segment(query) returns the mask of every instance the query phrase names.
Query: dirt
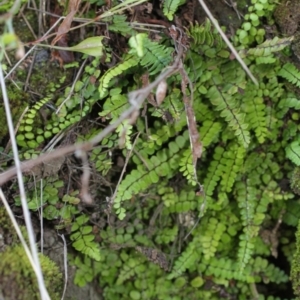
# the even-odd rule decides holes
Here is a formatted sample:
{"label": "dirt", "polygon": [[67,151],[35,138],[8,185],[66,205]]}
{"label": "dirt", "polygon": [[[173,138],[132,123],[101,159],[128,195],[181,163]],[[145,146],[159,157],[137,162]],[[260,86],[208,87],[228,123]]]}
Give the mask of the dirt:
{"label": "dirt", "polygon": [[300,2],[296,0],[283,0],[277,7],[274,14],[275,21],[279,28],[282,34],[286,36],[290,36],[294,35],[294,40],[291,47],[295,56],[300,60],[300,35],[299,31],[300,17]]}

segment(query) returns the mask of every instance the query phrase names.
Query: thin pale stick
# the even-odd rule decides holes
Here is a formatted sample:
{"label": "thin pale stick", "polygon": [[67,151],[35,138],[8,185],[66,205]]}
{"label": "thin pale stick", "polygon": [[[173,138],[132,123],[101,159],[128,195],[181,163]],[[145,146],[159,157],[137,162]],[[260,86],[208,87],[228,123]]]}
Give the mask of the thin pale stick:
{"label": "thin pale stick", "polygon": [[19,226],[10,207],[4,194],[1,188],[0,189],[0,197],[10,219],[23,247],[27,256],[34,271],[37,276],[38,276],[38,269],[37,269],[34,261],[30,251],[23,236]]}
{"label": "thin pale stick", "polygon": [[124,175],[125,174],[128,163],[131,156],[134,148],[139,136],[140,136],[140,132],[139,132],[134,141],[132,148],[126,156],[126,159],[120,176],[116,187],[113,196],[111,198],[111,202],[113,203],[117,193],[119,186],[120,185]]}
{"label": "thin pale stick", "polygon": [[41,239],[41,253],[43,253],[43,249],[44,243],[43,239],[44,239],[43,222],[43,180],[41,177],[40,184],[40,223]]}
{"label": "thin pale stick", "polygon": [[240,56],[225,34],[220,27],[218,23],[211,13],[207,6],[206,5],[203,0],[198,0],[203,9],[208,16],[215,27],[221,36],[224,41],[230,49],[235,56],[238,61],[241,65],[242,67],[254,83],[254,84],[258,86],[258,82]]}
{"label": "thin pale stick", "polygon": [[[22,113],[22,114],[19,119],[14,131],[15,135],[16,134],[18,130],[22,120],[24,117],[29,108],[29,106],[27,106]],[[11,145],[11,140],[9,140],[5,148],[4,153],[8,153],[9,150]]]}
{"label": "thin pale stick", "polygon": [[76,77],[73,83],[69,93],[68,94],[68,95],[60,105],[57,109],[56,112],[57,115],[63,106],[71,97],[75,88],[76,83],[80,76],[85,65],[87,61],[87,57],[82,64],[78,72],[77,71]]}
{"label": "thin pale stick", "polygon": [[24,217],[28,234],[30,246],[34,262],[35,262],[38,272],[37,278],[41,297],[43,300],[50,299],[44,283],[43,275],[42,273],[38,255],[35,243],[35,236],[32,225],[31,221],[30,214],[28,207],[22,174],[21,165],[19,158],[18,148],[14,134],[14,128],[11,114],[9,101],[6,88],[1,64],[0,65],[0,82],[7,121],[9,133],[10,136],[16,169],[20,194]]}
{"label": "thin pale stick", "polygon": [[66,292],[68,280],[68,274],[67,257],[67,246],[65,238],[63,234],[60,234],[62,235],[58,235],[62,238],[64,245],[64,270],[65,280],[63,293],[61,299],[62,300],[63,300]]}

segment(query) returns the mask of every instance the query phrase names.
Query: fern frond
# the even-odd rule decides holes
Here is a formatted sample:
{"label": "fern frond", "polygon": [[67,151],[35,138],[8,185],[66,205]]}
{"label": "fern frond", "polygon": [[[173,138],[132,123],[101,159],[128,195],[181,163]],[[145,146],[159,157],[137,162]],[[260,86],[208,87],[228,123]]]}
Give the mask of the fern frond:
{"label": "fern frond", "polygon": [[85,224],[89,219],[86,215],[82,215],[78,217],[77,217],[75,221],[72,226],[71,231],[74,232],[70,235],[70,239],[73,241],[72,246],[78,251],[88,256],[97,261],[101,259],[100,249],[98,244],[94,241],[95,237],[93,233],[92,232],[92,226],[85,225]]}
{"label": "fern frond", "polygon": [[93,241],[95,237],[90,235],[85,235],[87,236],[83,236],[82,239],[79,240],[72,243],[72,246],[78,251],[88,256],[97,261],[100,261],[101,257],[99,246],[96,242],[93,242]]}
{"label": "fern frond", "polygon": [[162,150],[155,155],[157,156],[152,156],[147,162],[149,166],[149,170],[140,169],[138,170],[134,170],[128,175],[125,178],[120,185],[118,191],[117,195],[114,201],[114,207],[121,220],[125,217],[125,209],[121,207],[122,202],[131,199],[132,196],[144,191],[148,188],[153,184],[157,184],[161,177],[171,176],[174,170],[178,168],[178,160],[179,158],[178,153],[186,144],[188,140],[188,136],[187,132],[181,136],[178,136],[175,141],[170,142],[168,146],[169,147],[168,152]]}
{"label": "fern frond", "polygon": [[226,229],[226,226],[217,219],[212,217],[208,219],[206,225],[204,221],[202,221],[203,226],[204,226],[199,238],[199,241],[201,244],[202,251],[204,255],[204,259],[207,260],[215,256],[219,242],[222,236],[222,235]]}
{"label": "fern frond", "polygon": [[298,98],[293,98],[289,97],[287,98],[285,98],[280,101],[278,105],[279,108],[292,108],[296,110],[299,110],[300,108],[300,100],[296,99]]}
{"label": "fern frond", "polygon": [[155,240],[156,243],[159,244],[169,244],[169,243],[174,241],[178,234],[178,226],[176,225],[172,227],[174,228],[165,228],[158,230]]}
{"label": "fern frond", "polygon": [[249,282],[250,283],[254,281],[254,276],[241,271],[237,262],[229,258],[219,257],[212,257],[208,262],[204,261],[204,260],[200,262],[200,266],[199,267],[200,271],[204,273],[207,276],[214,276],[218,278],[229,280],[235,279],[239,281],[245,282]]}
{"label": "fern frond", "polygon": [[258,65],[265,64],[263,65],[270,64],[268,65],[274,64],[277,60],[275,56],[274,58],[271,54],[271,56],[263,57],[257,57],[255,60],[256,64]]}
{"label": "fern frond", "polygon": [[[35,148],[38,147],[39,143],[43,141],[44,139],[43,135],[40,133],[35,133],[34,127],[35,129],[34,123],[37,113],[41,108],[43,106],[52,99],[50,97],[46,97],[39,101],[32,107],[30,109],[25,115],[22,121],[21,122],[19,129],[19,133],[16,138],[19,145],[23,147]],[[35,139],[40,136],[39,140]]]}
{"label": "fern frond", "polygon": [[244,158],[246,153],[245,148],[241,147],[236,146],[238,145],[233,145],[229,147],[229,149],[225,151],[221,160],[221,164],[223,164],[224,165],[222,177],[220,184],[221,186],[221,190],[230,193],[234,184],[238,173],[241,169],[244,161]]}
{"label": "fern frond", "polygon": [[[129,34],[133,34],[134,32],[134,31],[130,25],[129,22],[126,21],[127,17],[128,16],[122,15],[118,15],[114,14],[112,18],[112,23],[108,25],[108,30],[120,33],[123,35],[127,36]],[[105,18],[103,21],[105,22],[110,21]]]}
{"label": "fern frond", "polygon": [[211,100],[212,104],[216,106],[216,110],[221,111],[220,116],[224,118],[228,122],[229,126],[234,132],[237,137],[240,144],[247,148],[250,142],[250,134],[247,129],[249,125],[244,122],[245,116],[243,113],[240,113],[237,101],[234,97],[235,96],[225,92],[226,88],[224,88],[224,91],[220,91],[216,86],[212,86],[209,90],[207,96]]}
{"label": "fern frond", "polygon": [[286,153],[286,157],[290,159],[295,165],[300,166],[300,146],[299,141],[294,141],[285,148]]}
{"label": "fern frond", "polygon": [[124,148],[131,150],[133,146],[131,140],[132,129],[133,127],[130,123],[129,125],[129,120],[124,120],[116,129],[116,131],[119,135],[120,139],[119,140],[119,146],[121,149]]}
{"label": "fern frond", "polygon": [[161,71],[161,70],[169,65],[172,60],[172,55],[170,54],[174,51],[171,47],[167,47],[163,45],[158,44],[157,42],[153,42],[149,40],[146,40],[144,45],[145,49],[145,54],[143,58],[141,60],[141,65],[147,68],[149,68],[149,73],[150,75],[154,75]]}
{"label": "fern frond", "polygon": [[221,123],[212,121],[211,120],[207,120],[206,122],[205,120],[200,128],[200,135],[202,144],[204,148],[209,146],[212,142],[216,140],[221,131],[222,127]]}
{"label": "fern frond", "polygon": [[130,105],[126,96],[122,93],[121,88],[114,88],[109,91],[109,96],[106,100],[103,106],[103,111],[99,112],[99,116],[104,117],[111,119],[111,122],[114,122]]}
{"label": "fern frond", "polygon": [[131,258],[124,263],[122,267],[119,271],[118,278],[116,282],[117,285],[120,285],[126,280],[133,276],[136,272],[136,270],[135,270],[138,264],[136,260],[132,258]]}
{"label": "fern frond", "polygon": [[254,129],[257,140],[262,144],[265,140],[268,134],[268,130],[266,122],[266,106],[264,103],[264,98],[254,94],[252,88],[249,88],[249,92],[245,96],[243,99],[243,107],[242,105],[243,110],[246,114],[245,121],[249,125],[247,130]]}
{"label": "fern frond", "polygon": [[216,147],[215,150],[213,157],[213,161],[211,162],[209,167],[208,170],[207,175],[203,183],[205,191],[206,196],[212,196],[216,186],[221,177],[221,175],[223,171],[223,167],[224,167],[221,163],[221,159],[223,155],[224,151],[224,148],[218,147]]}
{"label": "fern frond", "polygon": [[131,37],[129,41],[129,44],[132,49],[131,49],[130,53],[136,53],[141,59],[140,64],[148,69],[150,75],[154,75],[161,71],[161,70],[169,65],[172,60],[172,53],[174,49],[170,47],[167,47],[156,42],[151,41],[145,33],[140,33]]}
{"label": "fern frond", "polygon": [[95,166],[98,171],[101,172],[102,175],[105,176],[111,168],[113,164],[111,157],[105,152],[102,153],[101,148],[94,148],[89,159],[93,162],[95,162]]}
{"label": "fern frond", "polygon": [[169,21],[172,21],[173,19],[174,14],[180,5],[184,4],[185,2],[185,0],[165,0],[163,3],[163,14],[167,17]]}
{"label": "fern frond", "polygon": [[285,63],[278,73],[278,75],[286,79],[290,82],[298,87],[300,87],[300,73],[298,69],[294,65],[290,63]]}
{"label": "fern frond", "polygon": [[[169,95],[166,96],[162,104],[157,109],[156,108],[152,114],[152,116],[157,116],[161,117],[166,120],[176,121],[177,122],[180,118],[184,109],[184,104],[182,100],[182,95],[180,90],[176,88],[173,89],[169,91]],[[167,115],[168,117],[165,116]]]}
{"label": "fern frond", "polygon": [[240,209],[241,221],[242,219],[242,225],[245,227],[244,230],[250,237],[254,217],[255,215],[255,210],[257,199],[257,194],[259,194],[258,190],[252,185],[248,182],[249,181],[244,182],[241,181],[236,184],[235,189],[237,193],[237,197],[238,205]]}
{"label": "fern frond", "polygon": [[[173,213],[183,213],[191,211],[196,209],[197,207],[197,202],[195,192],[190,190],[181,190],[179,194],[179,195],[173,191],[173,193],[165,196],[161,196],[165,204],[169,206],[167,210],[168,212]],[[170,199],[166,199],[167,196]],[[165,201],[168,200],[169,202]]]}
{"label": "fern frond", "polygon": [[243,59],[245,57],[248,55],[252,55],[254,56],[263,57],[270,56],[272,53],[281,51],[282,50],[286,47],[290,45],[294,38],[293,36],[291,37],[285,38],[281,38],[275,37],[271,40],[267,40],[255,48],[251,48],[247,50],[241,50],[239,53]]}
{"label": "fern frond", "polygon": [[135,146],[135,150],[140,154],[138,155],[132,155],[133,161],[138,165],[143,163],[140,157],[147,159],[148,155],[153,155],[156,151],[161,149],[162,144],[166,142],[171,138],[175,136],[180,132],[186,127],[186,118],[184,114],[182,114],[179,121],[171,124],[167,124],[163,125],[161,122],[155,121],[155,128],[149,128],[149,132],[148,141],[143,138],[138,140]]}
{"label": "fern frond", "polygon": [[77,267],[75,275],[74,282],[75,284],[81,287],[85,286],[86,284],[92,281],[94,277],[93,275],[94,272],[92,266],[92,261],[88,256],[84,255],[83,260],[78,256],[76,256],[74,263],[75,266]]}
{"label": "fern frond", "polygon": [[200,252],[199,254],[199,249],[198,245],[196,248],[197,243],[193,241],[191,242],[190,242],[185,250],[175,262],[171,273],[167,277],[169,280],[175,278],[179,276],[187,270],[194,266],[195,266],[196,262],[200,260],[201,256]]}
{"label": "fern frond", "polygon": [[104,74],[100,79],[100,83],[99,88],[100,98],[103,98],[107,90],[112,79],[117,76],[122,74],[126,70],[138,64],[139,60],[135,55],[127,55],[123,61],[106,71]]}
{"label": "fern frond", "polygon": [[238,262],[240,267],[240,271],[244,270],[246,266],[250,260],[252,256],[254,249],[254,239],[248,239],[250,238],[246,235],[242,234],[241,236],[240,234],[240,239],[238,253]]}
{"label": "fern frond", "polygon": [[193,44],[194,46],[199,45],[204,45],[204,44],[211,47],[216,45],[218,49],[221,49],[225,44],[218,34],[215,33],[210,20],[206,19],[204,24],[202,25],[196,24],[191,26],[188,32],[188,33],[193,39]]}
{"label": "fern frond", "polygon": [[183,173],[183,176],[185,176],[189,184],[193,185],[191,186],[195,186],[197,185],[197,181],[195,177],[195,173],[194,169],[195,169],[193,162],[192,150],[189,146],[182,154],[182,156],[179,163],[180,167],[179,171]]}

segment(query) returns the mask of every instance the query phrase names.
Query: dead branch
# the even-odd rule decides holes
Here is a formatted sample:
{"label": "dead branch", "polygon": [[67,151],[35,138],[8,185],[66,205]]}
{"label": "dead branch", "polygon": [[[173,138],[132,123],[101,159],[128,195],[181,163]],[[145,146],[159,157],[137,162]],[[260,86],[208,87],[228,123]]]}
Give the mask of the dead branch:
{"label": "dead branch", "polygon": [[[89,151],[110,133],[114,130],[126,119],[132,120],[132,116],[135,119],[138,112],[144,101],[155,87],[162,81],[170,76],[174,73],[180,68],[181,64],[181,59],[183,52],[182,48],[178,52],[175,59],[173,65],[169,67],[158,76],[156,80],[147,86],[141,89],[132,92],[128,94],[128,98],[131,105],[127,110],[123,112],[119,118],[113,123],[109,125],[100,133],[90,140],[85,142],[67,146],[58,149],[51,152],[45,153],[34,159],[22,162],[21,165],[21,171],[25,173],[29,172],[34,167],[58,158],[59,157],[69,155],[77,151]],[[15,176],[16,176],[17,172],[16,167],[13,167],[0,174],[0,187]]]}

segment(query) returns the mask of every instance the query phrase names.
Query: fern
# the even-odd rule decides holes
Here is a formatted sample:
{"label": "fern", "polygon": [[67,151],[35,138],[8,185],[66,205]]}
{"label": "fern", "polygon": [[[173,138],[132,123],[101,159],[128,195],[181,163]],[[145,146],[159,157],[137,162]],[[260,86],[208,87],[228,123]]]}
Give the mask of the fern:
{"label": "fern", "polygon": [[242,234],[241,236],[240,234],[240,240],[238,252],[238,260],[239,266],[241,271],[245,269],[246,266],[250,260],[254,251],[254,247],[255,247],[254,243],[254,239],[248,239],[250,238],[246,235]]}
{"label": "fern", "polygon": [[224,118],[228,122],[229,126],[235,133],[240,143],[246,148],[247,148],[250,142],[250,134],[247,129],[249,124],[244,123],[245,115],[239,112],[239,109],[237,101],[229,91],[232,85],[227,85],[221,92],[216,86],[212,86],[209,90],[207,95],[212,103],[212,104],[216,106],[216,110],[221,111],[220,116]]}
{"label": "fern", "polygon": [[221,123],[212,121],[211,120],[207,120],[206,122],[205,120],[200,128],[200,135],[202,144],[204,148],[210,146],[218,137],[221,131],[222,127]]}
{"label": "fern", "polygon": [[[188,34],[192,37],[193,41],[191,46],[193,50],[198,52],[199,50],[199,45],[206,45],[200,50],[203,51],[205,55],[209,57],[213,54],[215,56],[216,56],[218,52],[224,53],[224,49],[222,48],[226,47],[226,45],[218,33],[216,32],[209,19],[206,19],[204,24],[202,25],[197,24],[190,27]],[[229,57],[229,52],[225,51],[226,54],[225,57]],[[220,56],[224,58],[224,54]]]}
{"label": "fern", "polygon": [[252,85],[247,94],[243,98],[243,107],[242,105],[243,110],[246,114],[245,120],[249,125],[247,130],[253,129],[258,140],[260,144],[264,143],[264,142],[268,134],[268,131],[266,121],[266,108],[263,97],[257,93]]}
{"label": "fern", "polygon": [[95,162],[95,166],[98,171],[104,176],[107,174],[113,164],[111,158],[107,152],[102,152],[101,150],[103,149],[99,148],[95,148],[92,152],[90,158],[92,162]]}
{"label": "fern", "polygon": [[[250,288],[259,283],[265,291],[267,282],[284,283],[287,279],[286,274],[268,262],[275,246],[264,243],[263,229],[275,230],[281,219],[281,211],[287,210],[282,219],[288,226],[287,234],[277,239],[287,258],[291,262],[292,231],[300,216],[295,197],[284,184],[292,172],[293,164],[299,165],[298,119],[300,105],[296,95],[287,91],[278,74],[282,64],[275,53],[288,45],[292,39],[278,39],[262,42],[265,32],[259,25],[259,16],[269,19],[273,4],[267,1],[255,1],[245,19],[244,25],[233,40],[242,55],[246,55],[251,71],[259,77],[260,85],[254,88],[236,61],[231,59],[229,51],[209,20],[203,24],[190,26],[188,34],[190,38],[184,56],[184,67],[193,85],[195,117],[204,149],[198,167],[193,166],[183,102],[180,76],[175,75],[167,79],[168,90],[163,102],[158,105],[151,94],[135,124],[122,123],[115,132],[107,136],[90,154],[93,180],[97,182],[97,203],[100,211],[92,214],[93,220],[102,227],[97,234],[97,228],[89,224],[89,212],[78,212],[79,195],[66,194],[60,199],[65,187],[56,185],[64,175],[65,167],[57,175],[56,180],[45,186],[43,197],[45,203],[44,212],[46,219],[62,218],[64,227],[71,228],[70,240],[82,259],[76,259],[77,273],[76,281],[80,286],[99,276],[104,299],[118,299],[126,297],[133,299],[218,299],[223,296],[234,298],[233,293],[251,300],[254,295]],[[126,94],[153,81],[156,75],[172,63],[174,47],[170,47],[172,40],[166,38],[151,40],[152,34],[133,33],[124,15],[115,15],[109,18],[108,29],[129,38],[130,51],[125,49],[124,60],[100,76],[100,63],[109,63],[115,50],[113,43],[106,50],[106,56],[86,67],[83,76],[75,85],[74,93],[62,108],[58,116],[50,115],[43,129],[34,129],[33,117],[26,117],[27,121],[21,124],[20,130],[25,146],[28,147],[28,140],[25,136],[33,127],[35,137],[31,146],[39,146],[23,156],[29,158],[38,154],[42,142],[36,136],[46,139],[66,128],[86,115],[92,106],[100,105],[100,123],[89,122],[88,134],[77,137],[79,142],[91,138],[100,132],[105,124],[114,122],[129,106]],[[165,16],[171,19],[180,5],[179,1],[165,0]],[[292,175],[291,186],[295,193],[299,192],[298,178],[300,173],[297,167]],[[28,193],[29,207],[37,210],[36,198],[40,193]],[[127,171],[119,184],[113,185],[121,172],[125,155]],[[118,186],[114,200],[105,196],[112,186]],[[298,84],[299,77],[295,68],[289,76]],[[70,92],[70,87],[56,104],[61,104]],[[196,177],[204,188],[195,190]],[[173,267],[169,275],[168,257]],[[30,187],[32,179],[28,178],[26,184]],[[71,189],[75,188],[78,182],[72,182]],[[251,48],[255,41],[259,41],[255,48]],[[123,221],[114,219],[114,213]],[[294,67],[285,66],[289,71]],[[162,248],[156,249],[154,243]]]}
{"label": "fern", "polygon": [[178,234],[178,226],[174,226],[173,228],[166,228],[158,230],[155,240],[156,243],[161,244],[169,244],[169,243],[174,241],[176,238]]}
{"label": "fern", "polygon": [[163,3],[163,14],[167,17],[169,21],[172,21],[175,13],[179,6],[185,3],[185,0],[165,0]]}
{"label": "fern", "polygon": [[74,282],[75,284],[81,287],[85,286],[85,285],[93,280],[94,274],[92,266],[92,262],[90,258],[89,257],[85,255],[83,259],[83,260],[78,256],[76,257],[74,261],[74,265],[77,267],[75,275]]}
{"label": "fern", "polygon": [[213,257],[207,262],[203,260],[201,262],[199,266],[199,270],[205,274],[207,276],[213,276],[217,278],[223,279],[230,280],[233,278],[236,280],[250,283],[254,281],[254,276],[251,274],[241,271],[237,262],[229,258],[223,258]]}
{"label": "fern", "polygon": [[298,140],[297,140],[288,145],[285,149],[286,153],[286,157],[290,159],[295,165],[300,166],[300,145]]}
{"label": "fern", "polygon": [[[134,31],[128,22],[126,22],[127,17],[124,15],[113,15],[112,19],[112,23],[108,25],[109,32],[110,31],[112,31],[120,33],[123,35],[127,36],[134,33]],[[106,18],[102,21],[106,22],[110,21],[110,18]]]}
{"label": "fern", "polygon": [[155,108],[154,113],[153,111],[152,116],[161,117],[167,121],[170,122],[177,122],[179,121],[183,111],[184,111],[184,103],[183,105],[181,90],[175,88],[169,91],[169,95],[167,95],[162,104],[157,108]]}
{"label": "fern", "polygon": [[114,88],[109,91],[109,96],[105,102],[103,106],[103,111],[99,112],[99,116],[104,117],[105,117],[112,120],[110,121],[113,122],[120,116],[122,112],[126,110],[130,105],[126,96],[121,93],[121,88],[117,87],[119,88]]}
{"label": "fern", "polygon": [[209,260],[211,258],[215,256],[217,249],[218,245],[223,234],[226,229],[226,226],[222,223],[221,223],[215,218],[212,217],[207,220],[207,222],[204,221],[202,222],[203,228],[199,238],[199,242],[201,243],[201,247],[204,257],[205,260]]}
{"label": "fern", "polygon": [[195,170],[194,172],[195,166],[194,168],[193,162],[191,148],[187,148],[182,154],[179,164],[181,168],[178,170],[183,173],[183,174],[187,179],[188,183],[192,185],[192,186],[196,186],[197,185],[197,181],[195,177]]}
{"label": "fern", "polygon": [[136,259],[129,259],[123,266],[121,270],[119,272],[118,278],[116,282],[117,285],[120,285],[125,281],[134,275],[136,271],[137,265],[138,267],[138,261],[137,263]]}
{"label": "fern", "polygon": [[194,191],[186,190],[181,190],[179,194],[179,195],[173,192],[168,194],[166,191],[166,193],[162,198],[164,202],[168,207],[167,211],[171,213],[178,213],[182,212],[182,213],[191,211],[192,210],[196,209],[197,206],[196,195]]}
{"label": "fern", "polygon": [[300,87],[300,73],[298,69],[292,64],[291,63],[288,63],[284,64],[278,73],[278,75],[286,79],[290,82],[298,87]]}
{"label": "fern", "polygon": [[290,45],[293,40],[294,37],[282,38],[275,37],[271,40],[267,40],[255,48],[251,48],[247,50],[242,50],[238,53],[243,57],[247,57],[245,56],[250,55],[261,57],[264,57],[269,56],[273,53],[276,52],[281,51],[285,48]]}
{"label": "fern", "polygon": [[258,192],[256,188],[252,185],[250,185],[251,183],[247,181],[243,182],[238,182],[235,187],[235,189],[237,193],[237,199],[240,210],[241,217],[243,226],[246,228],[244,229],[248,236],[252,235],[251,234],[251,229],[252,223],[255,213],[255,204],[257,200],[257,194]]}
{"label": "fern", "polygon": [[[51,117],[43,129],[42,126],[36,126],[36,124],[40,122],[37,119],[38,112],[41,108],[46,106],[49,101],[54,97],[50,94],[38,102],[27,112],[24,118],[21,123],[17,137],[18,144],[23,147],[34,149],[41,145],[46,140],[50,138],[55,135],[60,133],[75,123],[79,122],[90,110],[90,105],[86,102],[80,110],[72,110],[81,101],[77,99],[78,94],[74,94],[74,97],[69,100],[66,105],[57,116],[51,105]],[[64,98],[60,98],[57,102],[58,106],[59,105]],[[56,88],[60,88],[60,85],[57,85]],[[76,105],[73,103],[76,102]]]}
{"label": "fern", "polygon": [[163,68],[167,67],[172,60],[172,55],[170,54],[174,51],[172,47],[167,47],[156,42],[151,41],[146,34],[141,33],[130,38],[129,43],[132,49],[129,53],[136,53],[141,59],[140,63],[143,67],[147,68],[150,75],[154,75],[161,71]]}
{"label": "fern", "polygon": [[213,156],[213,160],[208,168],[208,172],[203,184],[205,189],[205,192],[206,196],[210,197],[212,196],[216,186],[221,177],[223,168],[223,166],[220,162],[224,152],[224,148],[219,147],[215,147],[215,152]]}
{"label": "fern", "polygon": [[92,258],[97,261],[99,261],[101,257],[100,254],[100,250],[98,244],[94,241],[95,237],[92,233],[92,226],[84,225],[89,219],[86,215],[82,215],[78,217],[77,217],[75,221],[72,226],[71,231],[73,232],[70,237],[73,242],[72,241],[72,246],[78,251]]}
{"label": "fern", "polygon": [[191,267],[195,266],[196,262],[199,261],[201,256],[199,252],[199,247],[195,245],[199,243],[194,237],[194,241],[189,243],[188,247],[185,250],[175,262],[175,263],[171,272],[167,277],[169,280],[175,278],[179,276],[188,269],[193,268]]}
{"label": "fern", "polygon": [[122,74],[126,70],[138,64],[139,60],[135,55],[126,55],[123,61],[106,71],[102,77],[100,79],[100,84],[98,89],[100,94],[100,98],[103,98],[110,84],[112,79],[117,76]]}
{"label": "fern", "polygon": [[133,149],[132,148],[131,135],[133,126],[131,124],[130,125],[128,120],[124,120],[116,129],[117,134],[118,133],[120,138],[119,141],[119,147],[121,148],[125,148],[129,150]]}
{"label": "fern", "polygon": [[125,216],[125,209],[120,206],[122,202],[130,199],[134,195],[145,190],[151,186],[151,184],[155,184],[159,181],[160,177],[172,176],[170,175],[175,171],[173,170],[178,168],[177,162],[178,158],[178,153],[180,150],[186,143],[188,139],[187,133],[182,136],[178,136],[175,141],[169,143],[169,149],[167,152],[163,150],[158,152],[156,156],[152,156],[148,162],[149,166],[149,170],[134,170],[128,175],[124,179],[119,187],[117,195],[114,201],[114,206],[120,219],[123,219]]}
{"label": "fern", "polygon": [[280,283],[287,282],[289,279],[287,275],[281,270],[277,267],[267,261],[267,260],[260,257],[256,257],[255,259],[251,259],[249,264],[250,264],[254,274],[262,274],[267,281],[274,282],[278,284]]}
{"label": "fern", "polygon": [[37,135],[36,135],[33,128],[34,128],[34,123],[37,112],[41,109],[41,107],[51,100],[50,96],[45,98],[36,103],[25,115],[24,118],[21,123],[19,130],[20,133],[17,136],[17,140],[19,145],[24,147],[35,148],[39,145],[39,143],[43,142],[45,138],[39,130]]}
{"label": "fern", "polygon": [[224,165],[222,177],[220,184],[221,186],[221,190],[228,193],[231,192],[232,188],[234,184],[238,173],[241,169],[244,161],[245,151],[244,147],[239,147],[235,145],[231,145],[227,151],[225,151],[221,160],[221,164],[223,164]]}
{"label": "fern", "polygon": [[297,98],[287,97],[289,98],[285,98],[280,101],[278,105],[279,108],[292,108],[296,110],[299,110],[300,108],[300,102]]}

